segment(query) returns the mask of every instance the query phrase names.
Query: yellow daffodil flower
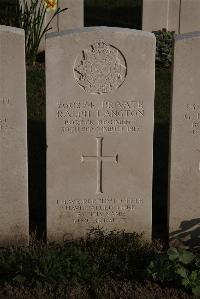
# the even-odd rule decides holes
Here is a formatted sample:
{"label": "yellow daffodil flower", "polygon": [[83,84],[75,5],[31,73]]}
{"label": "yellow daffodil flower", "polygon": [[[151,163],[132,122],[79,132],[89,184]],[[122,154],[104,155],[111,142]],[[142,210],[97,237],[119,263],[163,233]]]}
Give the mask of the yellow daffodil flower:
{"label": "yellow daffodil flower", "polygon": [[56,10],[57,8],[57,0],[44,0],[46,9],[48,11]]}

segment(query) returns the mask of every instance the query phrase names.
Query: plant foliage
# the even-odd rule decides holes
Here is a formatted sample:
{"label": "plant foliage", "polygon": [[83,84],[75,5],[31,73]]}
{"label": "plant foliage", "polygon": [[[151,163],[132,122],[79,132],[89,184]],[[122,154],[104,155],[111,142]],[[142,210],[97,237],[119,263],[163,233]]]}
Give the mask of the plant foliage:
{"label": "plant foliage", "polygon": [[155,34],[156,38],[156,67],[158,68],[165,69],[170,67],[172,62],[173,52],[173,44],[174,36],[175,32],[167,31],[166,29],[162,29],[162,30],[152,32]]}
{"label": "plant foliage", "polygon": [[89,233],[87,237],[78,241],[72,241],[60,244],[53,243],[47,244],[35,241],[27,248],[18,248],[0,249],[0,270],[1,268],[0,283],[3,284],[8,283],[15,286],[34,287],[39,287],[56,288],[58,284],[60,287],[80,285],[89,287],[95,290],[99,286],[111,279],[122,280],[133,280],[138,281],[145,278],[145,270],[151,259],[155,258],[155,248],[142,240],[141,236],[136,234],[130,234],[123,232],[114,232],[106,233],[100,230],[94,230]]}
{"label": "plant foliage", "polygon": [[53,19],[59,14],[68,9],[67,8],[61,9],[58,7],[56,8],[47,24],[45,24],[45,17],[47,10],[44,0],[31,0],[30,4],[25,0],[23,0],[23,5],[19,5],[18,18],[18,27],[19,27],[25,30],[25,36],[26,56],[27,64],[31,65],[35,64],[36,58],[38,51],[40,43],[43,37],[51,28],[50,26]]}
{"label": "plant foliage", "polygon": [[163,283],[175,283],[177,286],[186,288],[188,290],[192,290],[192,293],[197,296],[200,296],[200,256],[189,251],[184,249],[178,249],[171,247],[166,253],[160,254],[156,260],[152,260],[147,270],[148,275],[155,281]]}
{"label": "plant foliage", "polygon": [[[127,233],[114,231],[107,233],[99,229],[94,229],[89,232],[85,239],[73,240],[62,243],[54,243],[46,244],[33,239],[29,247],[19,248],[10,247],[0,249],[0,285],[4,287],[8,291],[10,287],[13,293],[24,289],[31,292],[41,293],[41,296],[36,298],[51,298],[51,295],[44,297],[48,294],[57,294],[57,298],[69,298],[64,295],[72,289],[90,294],[90,298],[117,298],[116,294],[125,287],[124,292],[128,297],[119,296],[119,298],[132,298],[132,294],[136,291],[136,285],[139,286],[137,298],[194,298],[189,295],[184,297],[184,290],[191,292],[198,297],[200,289],[200,259],[198,255],[186,250],[178,250],[174,248],[170,248],[167,252],[162,252],[160,247],[144,242],[141,235],[134,233]],[[115,288],[115,297],[109,297],[110,291]],[[148,282],[149,278],[160,285]],[[161,296],[153,297],[155,292]],[[150,297],[142,297],[146,293]],[[176,293],[181,296],[175,297]],[[141,297],[138,295],[141,291]],[[87,298],[86,294],[83,298]]]}

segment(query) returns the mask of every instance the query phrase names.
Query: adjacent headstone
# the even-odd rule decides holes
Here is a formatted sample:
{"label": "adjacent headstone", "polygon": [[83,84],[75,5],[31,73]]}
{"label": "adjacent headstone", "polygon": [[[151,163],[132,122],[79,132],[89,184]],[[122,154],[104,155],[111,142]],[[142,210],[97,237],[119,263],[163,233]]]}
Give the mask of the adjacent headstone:
{"label": "adjacent headstone", "polygon": [[177,33],[181,32],[180,31],[180,0],[169,0],[168,11],[168,17],[167,30],[171,31],[175,31]]}
{"label": "adjacent headstone", "polygon": [[93,227],[102,227],[106,230],[116,229],[131,232],[144,232],[146,237],[150,239],[151,235],[152,187],[153,132],[155,45],[155,36],[150,33],[128,29],[98,27],[73,30],[58,34],[52,33],[47,36],[46,50],[47,90],[47,233],[48,241],[82,237]]}
{"label": "adjacent headstone", "polygon": [[170,180],[170,213],[169,217],[170,237],[171,241],[178,240],[180,244],[187,246],[196,246],[200,240],[200,137],[200,62],[199,58],[200,48],[200,33],[192,33],[190,34],[184,34],[177,37],[175,43],[173,86],[172,113],[171,144],[171,158],[170,165],[171,169]]}
{"label": "adjacent headstone", "polygon": [[0,26],[0,246],[13,245],[24,245],[28,243],[28,205],[27,150],[27,134],[26,97],[25,87],[26,89],[25,49],[24,45],[25,43],[24,30],[4,26]]}
{"label": "adjacent headstone", "polygon": [[[67,10],[58,15],[51,27],[52,27],[52,32],[56,32],[61,31],[68,29],[72,29],[82,27],[84,26],[84,0],[58,0],[58,7],[60,7],[60,9],[68,8]],[[52,16],[53,12],[47,12],[46,15],[46,23],[49,21]]]}
{"label": "adjacent headstone", "polygon": [[180,0],[143,0],[142,19],[142,29],[146,31],[151,31],[149,32],[161,30],[164,28],[170,31],[180,32],[179,31],[179,22],[180,4]]}
{"label": "adjacent headstone", "polygon": [[198,0],[182,0],[181,2],[181,6],[180,25],[180,33],[186,33],[194,31],[199,31],[200,29],[200,1]]}

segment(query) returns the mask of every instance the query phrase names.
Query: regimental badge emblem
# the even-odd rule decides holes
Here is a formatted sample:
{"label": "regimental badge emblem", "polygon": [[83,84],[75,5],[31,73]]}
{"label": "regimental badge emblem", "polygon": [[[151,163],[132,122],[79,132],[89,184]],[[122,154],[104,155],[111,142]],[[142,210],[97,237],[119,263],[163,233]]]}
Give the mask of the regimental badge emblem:
{"label": "regimental badge emblem", "polygon": [[118,49],[113,46],[108,44],[103,41],[99,41],[92,45],[88,49],[84,49],[80,55],[76,58],[74,69],[74,76],[79,86],[85,90],[85,92],[93,94],[103,94],[108,93],[120,87],[123,83],[127,75],[127,65],[124,57]]}

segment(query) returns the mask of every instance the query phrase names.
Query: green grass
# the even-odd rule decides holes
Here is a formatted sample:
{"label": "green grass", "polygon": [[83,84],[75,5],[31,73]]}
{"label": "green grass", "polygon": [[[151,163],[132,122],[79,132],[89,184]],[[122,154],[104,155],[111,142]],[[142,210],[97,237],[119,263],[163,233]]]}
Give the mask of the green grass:
{"label": "green grass", "polygon": [[145,243],[139,235],[116,232],[112,232],[107,234],[100,230],[95,230],[88,235],[86,239],[68,242],[64,244],[46,244],[35,240],[30,244],[29,248],[12,248],[0,250],[0,266],[1,272],[0,281],[1,285],[9,284],[16,287],[37,288],[56,289],[58,285],[60,289],[68,287],[75,287],[79,285],[87,288],[89,292],[96,292],[100,286],[111,280],[122,281],[126,280],[131,281],[142,281],[145,276],[145,271],[151,259],[155,257],[156,253],[156,249],[151,245]]}
{"label": "green grass", "polygon": [[169,149],[169,130],[170,108],[171,74],[169,70],[161,70],[156,72],[156,81],[155,104],[155,112],[154,135],[154,151],[153,186],[153,237],[168,240],[168,228],[167,224],[168,210],[168,171]]}
{"label": "green grass", "polygon": [[181,290],[175,288],[172,284],[167,286],[160,286],[149,281],[149,277],[147,273],[147,269],[151,261],[157,259],[160,254],[161,247],[157,245],[145,242],[140,235],[133,233],[116,232],[106,233],[101,230],[93,230],[88,234],[86,238],[59,244],[54,243],[46,244],[33,238],[28,248],[12,248],[0,250],[0,267],[1,271],[0,280],[0,298],[6,299],[11,298],[29,299],[36,298],[64,298],[97,298],[101,299],[112,298],[131,298],[142,299],[146,298],[181,299],[195,298]]}
{"label": "green grass", "polygon": [[64,284],[66,283],[74,285],[77,283],[82,284],[86,284],[91,283],[96,285],[105,280],[113,279],[120,280],[126,279],[130,280],[141,281],[145,276],[144,272],[151,259],[155,257],[156,252],[155,248],[142,240],[141,236],[135,233],[130,234],[122,232],[116,232],[106,233],[101,230],[92,230],[85,239],[82,239],[59,244],[54,243],[50,244],[34,241],[30,244],[29,248],[11,248],[0,251],[0,262],[2,274],[0,281],[1,283],[10,282],[18,284],[22,284],[28,286],[47,285],[56,286],[57,283]]}
{"label": "green grass", "polygon": [[75,287],[59,287],[55,290],[48,289],[44,288],[33,288],[35,289],[27,288],[15,287],[10,285],[6,285],[0,289],[0,298],[5,299],[60,299],[126,299],[190,299],[197,299],[197,297],[190,295],[185,292],[181,290],[170,287],[160,287],[158,284],[146,282],[142,284],[138,283],[132,283],[128,281],[115,281],[111,280],[98,287],[95,291],[84,286],[78,285]]}
{"label": "green grass", "polygon": [[28,120],[37,121],[42,121],[44,122],[46,117],[45,114],[45,70],[43,65],[39,65],[41,66],[31,67],[33,68],[27,68],[27,101],[28,105],[27,106]]}
{"label": "green grass", "polygon": [[161,70],[156,72],[156,85],[155,104],[155,124],[167,124],[169,123],[170,113],[170,108],[171,88],[171,74],[169,70]]}

